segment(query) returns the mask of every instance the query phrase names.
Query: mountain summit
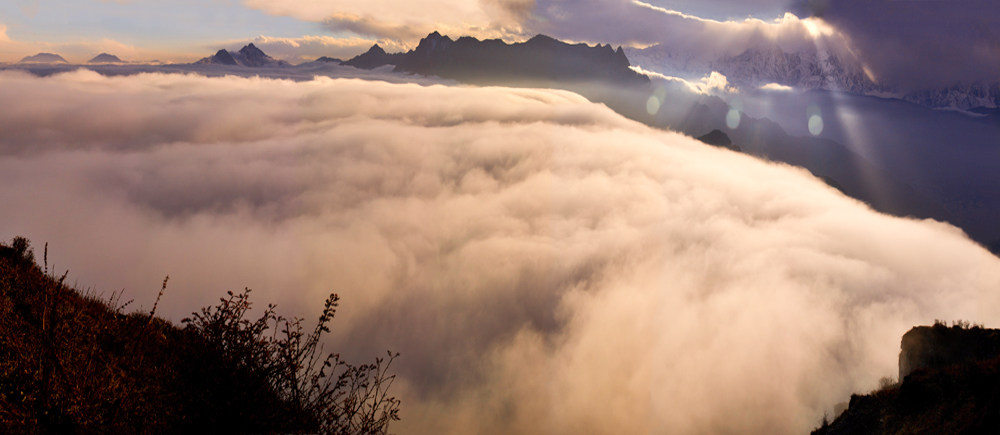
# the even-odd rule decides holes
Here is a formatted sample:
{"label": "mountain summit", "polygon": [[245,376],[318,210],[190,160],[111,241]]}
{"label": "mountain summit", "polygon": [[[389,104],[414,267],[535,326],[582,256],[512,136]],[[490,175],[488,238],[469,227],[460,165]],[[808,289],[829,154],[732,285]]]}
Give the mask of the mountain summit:
{"label": "mountain summit", "polygon": [[238,65],[249,67],[278,67],[289,66],[288,62],[282,60],[278,60],[266,54],[252,43],[250,43],[236,52],[228,51],[224,49],[219,50],[216,54],[202,59],[196,62],[196,64]]}
{"label": "mountain summit", "polygon": [[90,63],[125,63],[117,57],[117,56],[105,53],[101,53],[87,62]]}
{"label": "mountain summit", "polygon": [[47,53],[38,53],[38,54],[31,56],[26,57],[21,60],[20,59],[20,63],[68,63],[64,58],[57,54]]}

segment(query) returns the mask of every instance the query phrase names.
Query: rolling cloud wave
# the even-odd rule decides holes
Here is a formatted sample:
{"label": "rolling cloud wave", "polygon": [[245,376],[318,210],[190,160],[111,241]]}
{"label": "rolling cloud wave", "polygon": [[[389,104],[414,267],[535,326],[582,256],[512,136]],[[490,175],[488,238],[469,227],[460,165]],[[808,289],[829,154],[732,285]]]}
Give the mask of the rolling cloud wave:
{"label": "rolling cloud wave", "polygon": [[126,297],[149,309],[163,275],[172,276],[159,310],[175,321],[232,288],[253,287],[258,303],[276,302],[285,313],[314,317],[325,294],[338,291],[343,301],[329,345],[354,361],[369,359],[389,348],[400,352],[398,392],[404,401],[398,433],[805,433],[853,391],[874,388],[878,378],[894,374],[899,336],[913,325],[958,317],[994,326],[1000,314],[1000,261],[949,225],[880,215],[813,178],[806,171],[707,146],[687,137],[642,126],[571,93],[561,91],[406,84],[323,78],[302,82],[252,78],[152,74],[110,78],[83,70],[42,78],[12,72],[0,72],[0,154],[0,237],[22,234],[39,243],[50,242],[50,261],[96,292],[127,287]]}

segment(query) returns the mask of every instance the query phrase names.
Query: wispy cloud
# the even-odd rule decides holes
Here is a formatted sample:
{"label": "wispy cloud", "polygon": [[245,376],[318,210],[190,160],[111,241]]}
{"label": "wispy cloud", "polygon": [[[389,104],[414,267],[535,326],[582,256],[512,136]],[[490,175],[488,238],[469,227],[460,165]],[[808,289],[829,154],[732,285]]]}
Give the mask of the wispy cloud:
{"label": "wispy cloud", "polygon": [[648,71],[639,66],[633,66],[628,67],[638,73],[646,75],[651,78],[684,85],[688,90],[701,94],[710,95],[731,92],[736,92],[736,89],[729,85],[728,80],[725,76],[720,73],[713,71],[708,75],[698,80],[688,80],[683,78],[665,75],[654,71]]}
{"label": "wispy cloud", "polygon": [[760,87],[760,89],[767,91],[771,91],[786,92],[794,90],[792,87],[778,84],[776,83],[770,83]]}
{"label": "wispy cloud", "polygon": [[430,24],[401,24],[385,22],[368,16],[364,17],[352,14],[336,13],[323,20],[323,26],[332,32],[341,32],[346,31],[361,35],[384,39],[389,39],[399,41],[411,41],[420,39],[435,30]]}

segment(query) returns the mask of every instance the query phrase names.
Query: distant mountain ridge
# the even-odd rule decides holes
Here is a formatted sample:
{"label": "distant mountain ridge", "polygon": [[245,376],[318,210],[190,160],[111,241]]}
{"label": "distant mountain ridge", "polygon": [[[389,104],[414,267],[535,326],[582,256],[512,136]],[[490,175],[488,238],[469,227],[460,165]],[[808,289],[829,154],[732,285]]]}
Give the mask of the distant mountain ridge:
{"label": "distant mountain ridge", "polygon": [[289,63],[283,60],[278,60],[266,54],[252,43],[250,43],[236,52],[228,51],[224,49],[220,49],[216,54],[199,60],[194,64],[202,64],[235,65],[250,67],[279,67],[290,66]]}
{"label": "distant mountain ridge", "polygon": [[631,70],[629,61],[621,47],[616,50],[609,45],[569,44],[544,35],[538,35],[525,42],[508,44],[498,39],[480,41],[471,37],[464,37],[454,40],[435,31],[422,39],[415,49],[405,53],[387,53],[376,44],[367,52],[347,61],[342,64],[370,70],[385,65],[394,65],[394,71],[436,76],[478,84],[496,84],[514,81],[598,81],[620,85],[645,85],[649,83],[649,78]]}

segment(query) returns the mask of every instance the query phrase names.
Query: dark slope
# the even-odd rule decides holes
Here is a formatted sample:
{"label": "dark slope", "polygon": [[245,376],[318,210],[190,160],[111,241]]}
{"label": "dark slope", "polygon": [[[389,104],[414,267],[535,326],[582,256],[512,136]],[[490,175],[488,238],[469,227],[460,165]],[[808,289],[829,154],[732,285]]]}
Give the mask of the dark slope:
{"label": "dark slope", "polygon": [[[824,138],[791,136],[779,125],[767,119],[756,119],[741,113],[736,128],[729,128],[726,119],[731,107],[718,97],[697,94],[680,85],[658,85],[656,90],[665,102],[656,114],[649,114],[645,109],[645,99],[650,95],[634,95],[623,113],[631,118],[650,125],[677,130],[695,137],[701,137],[715,130],[725,133],[741,151],[768,160],[787,163],[804,168],[847,195],[865,202],[875,210],[893,215],[942,220],[961,226],[961,222],[936,201],[912,188],[839,143]],[[638,109],[639,100],[643,100],[643,109]],[[623,114],[622,109],[611,107]]]}
{"label": "dark slope", "polygon": [[956,223],[956,219],[941,205],[880,169],[846,147],[829,139],[809,137],[795,137],[787,135],[781,127],[767,119],[755,120],[744,115],[740,126],[731,133],[744,152],[805,168],[818,177],[835,180],[837,187],[847,195],[864,202],[877,211],[903,217],[929,218]]}

